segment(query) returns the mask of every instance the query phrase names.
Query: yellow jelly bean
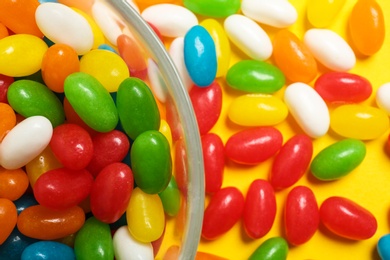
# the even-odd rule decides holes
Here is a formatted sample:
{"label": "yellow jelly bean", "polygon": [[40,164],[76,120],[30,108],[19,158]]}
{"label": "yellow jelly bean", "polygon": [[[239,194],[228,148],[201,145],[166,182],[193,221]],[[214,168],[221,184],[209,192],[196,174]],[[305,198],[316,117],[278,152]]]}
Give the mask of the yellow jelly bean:
{"label": "yellow jelly bean", "polygon": [[331,113],[330,120],[330,126],[332,130],[343,137],[352,138],[363,140],[371,140],[379,137],[387,131],[389,127],[389,119],[386,113],[381,109],[369,106],[357,104],[349,104],[347,105],[342,105],[338,107]]}
{"label": "yellow jelly bean", "polygon": [[93,49],[97,49],[100,45],[105,43],[105,38],[101,30],[94,20],[88,15],[84,12],[79,9],[75,8],[71,8],[75,11],[81,15],[86,19],[90,26],[91,27],[94,38],[94,42],[92,47]]}
{"label": "yellow jelly bean", "polygon": [[160,126],[159,131],[167,138],[169,145],[171,148],[172,151],[172,135],[170,127],[166,120],[162,119],[160,123]]}
{"label": "yellow jelly bean", "polygon": [[47,44],[40,38],[36,36],[31,35],[27,34],[16,34],[14,35],[8,36],[0,40],[0,74],[13,77],[19,77],[31,75],[40,70],[43,57],[48,48]]}
{"label": "yellow jelly bean", "polygon": [[115,53],[107,50],[95,49],[85,54],[80,60],[80,71],[89,74],[93,76],[110,92],[116,92],[119,86],[122,81],[130,76],[128,67],[121,57]]}
{"label": "yellow jelly bean", "polygon": [[346,0],[309,0],[307,7],[307,16],[310,23],[315,27],[321,28],[326,27],[333,21],[343,6]]}
{"label": "yellow jelly bean", "polygon": [[201,22],[200,25],[204,27],[208,31],[212,38],[215,44],[217,59],[217,70],[216,77],[220,77],[225,75],[229,67],[231,54],[231,50],[229,40],[227,36],[223,27],[217,20],[209,18]]}
{"label": "yellow jelly bean", "polygon": [[149,194],[145,193],[137,186],[132,192],[129,204],[126,213],[126,217],[128,225],[128,229],[134,238],[142,242],[151,242],[156,240],[162,235],[165,225],[165,219],[163,206],[160,197],[156,194]]}
{"label": "yellow jelly bean", "polygon": [[230,120],[237,124],[245,126],[266,126],[275,125],[283,121],[287,117],[288,113],[287,107],[282,100],[272,95],[256,94],[247,94],[238,97],[233,100],[229,107],[228,112],[228,116]]}

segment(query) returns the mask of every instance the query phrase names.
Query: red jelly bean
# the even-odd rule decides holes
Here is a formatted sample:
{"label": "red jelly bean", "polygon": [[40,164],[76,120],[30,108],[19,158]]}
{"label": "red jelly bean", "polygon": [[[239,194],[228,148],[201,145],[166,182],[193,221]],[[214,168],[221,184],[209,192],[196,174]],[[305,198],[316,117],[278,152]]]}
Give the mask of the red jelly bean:
{"label": "red jelly bean", "polygon": [[275,219],[276,211],[276,199],[273,187],[271,186],[269,182],[265,180],[257,179],[252,182],[247,193],[245,200],[245,205],[243,215],[243,222],[246,233],[248,236],[254,239],[260,238],[266,235],[271,229]]}
{"label": "red jelly bean", "polygon": [[80,126],[86,130],[92,136],[94,136],[97,132],[86,124],[80,117],[73,108],[66,97],[65,97],[63,101],[63,105],[65,113],[65,116],[67,120],[67,123],[71,123],[76,124]]}
{"label": "red jelly bean", "polygon": [[14,78],[12,77],[7,76],[0,74],[0,102],[8,104],[7,93],[9,85],[14,82]]}
{"label": "red jelly bean", "polygon": [[126,210],[127,206],[129,202],[131,193],[133,189],[133,185],[134,181],[132,172],[129,166],[123,163],[112,163],[101,170],[94,182],[91,190],[90,199],[91,210],[94,216],[99,220],[106,223],[112,223],[118,220]]}
{"label": "red jelly bean", "polygon": [[59,161],[64,166],[70,169],[75,170],[80,170],[85,168],[90,162],[92,158],[93,154],[93,145],[92,140],[88,132],[80,126],[73,124],[63,124],[54,128],[52,138],[50,142],[50,146],[54,154]]}
{"label": "red jelly bean", "polygon": [[318,228],[320,219],[318,205],[314,194],[310,188],[303,186],[297,186],[292,189],[289,193],[287,197],[284,212],[284,216],[285,232],[287,241],[293,245],[299,245],[305,243],[310,240],[317,230]]}
{"label": "red jelly bean", "polygon": [[17,211],[16,207],[14,203],[8,199],[4,198],[0,198],[0,231],[1,229],[0,236],[0,246],[6,240],[13,230],[16,225],[17,221]]}
{"label": "red jelly bean", "polygon": [[276,189],[283,189],[291,186],[297,182],[303,175],[308,168],[313,154],[313,145],[311,139],[307,136],[303,134],[297,134],[289,139],[282,147],[277,155],[276,155],[272,165],[270,176],[270,182],[272,186]]}
{"label": "red jelly bean", "polygon": [[187,162],[187,156],[186,149],[184,141],[180,139],[175,144],[175,153],[174,151],[175,156],[174,165],[176,182],[179,189],[183,194],[187,194],[188,173],[187,171],[188,167]]}
{"label": "red jelly bean", "polygon": [[217,121],[221,113],[222,105],[222,90],[218,82],[214,81],[212,84],[205,88],[201,88],[196,86],[193,86],[190,91],[189,94],[194,110],[198,124],[200,133],[201,135],[205,134],[210,131]]}
{"label": "red jelly bean", "polygon": [[89,195],[92,187],[93,179],[92,175],[88,171],[84,169],[76,171],[65,168],[58,168],[46,172],[39,177],[35,183],[33,190],[35,198],[42,205],[54,209],[66,209],[77,205]]}
{"label": "red jelly bean", "polygon": [[258,127],[256,128],[246,129],[239,132],[231,136],[226,143],[225,148],[225,152],[228,158],[235,162],[243,164],[254,165],[262,162],[268,159],[277,153],[282,146],[283,141],[283,137],[280,131],[273,127]]}
{"label": "red jelly bean", "polygon": [[327,228],[336,235],[353,240],[362,240],[370,238],[374,235],[377,229],[377,222],[375,216],[369,211],[353,201],[349,199],[341,197],[333,196],[325,200],[320,207],[320,220],[324,225]]}
{"label": "red jelly bean", "polygon": [[372,86],[370,82],[365,78],[361,76],[354,74],[346,72],[329,72],[321,75],[316,81],[314,87],[321,97],[327,102],[333,102],[356,103],[361,102],[368,99],[372,92]]}
{"label": "red jelly bean", "polygon": [[206,193],[212,193],[216,192],[221,188],[223,179],[224,165],[225,162],[224,147],[223,143],[221,139],[217,134],[211,133],[207,133],[201,137],[204,164],[205,172],[205,189]]}
{"label": "red jelly bean", "polygon": [[212,240],[217,238],[231,229],[238,221],[241,218],[244,207],[245,200],[243,195],[237,188],[233,187],[226,187],[221,189],[212,196],[208,205],[205,210],[203,223],[202,230],[202,237],[209,240]]}

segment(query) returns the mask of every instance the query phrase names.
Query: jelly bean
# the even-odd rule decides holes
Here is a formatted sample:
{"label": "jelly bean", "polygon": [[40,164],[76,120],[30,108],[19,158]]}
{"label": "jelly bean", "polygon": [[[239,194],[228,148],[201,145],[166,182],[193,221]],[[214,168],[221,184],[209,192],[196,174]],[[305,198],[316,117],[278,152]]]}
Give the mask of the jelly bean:
{"label": "jelly bean", "polygon": [[236,163],[252,165],[258,164],[270,158],[276,154],[282,146],[283,141],[283,137],[280,131],[273,127],[256,127],[242,130],[230,136],[225,145],[225,153],[228,158]]}
{"label": "jelly bean", "polygon": [[84,11],[85,12],[90,10],[92,5],[94,2],[94,0],[86,0],[82,1],[74,0],[58,0],[58,2],[68,6],[74,7]]}
{"label": "jelly bean", "polygon": [[298,124],[306,134],[313,138],[317,138],[325,135],[328,131],[330,124],[330,117],[328,108],[325,102],[317,92],[310,86],[304,83],[298,82],[289,85],[286,89],[284,95],[284,101],[288,108],[290,113]]}
{"label": "jelly bean", "polygon": [[320,207],[320,221],[325,227],[335,234],[342,237],[353,240],[362,240],[371,238],[376,233],[377,227],[377,222],[375,216],[365,208],[353,201],[343,197],[332,196],[323,201]]}
{"label": "jelly bean", "polygon": [[272,43],[269,37],[266,33],[261,26],[251,19],[243,15],[238,14],[234,14],[227,17],[224,21],[224,28],[229,39],[235,45],[249,57],[255,60],[267,60],[271,56],[273,49]]}
{"label": "jelly bean", "polygon": [[29,179],[30,185],[33,188],[37,179],[44,173],[50,170],[62,167],[64,166],[57,160],[50,147],[50,145],[48,145],[42,152],[29,162],[25,166],[27,174]]}
{"label": "jelly bean", "polygon": [[225,161],[224,146],[220,136],[216,134],[212,133],[208,133],[201,136],[202,151],[204,163],[205,185],[205,189],[206,193],[215,193],[221,188],[223,180],[224,166]]}
{"label": "jelly bean", "polygon": [[278,31],[273,39],[273,56],[275,63],[289,80],[295,82],[302,82],[307,83],[312,81],[316,77],[317,73],[317,65],[316,61],[314,57],[309,50],[297,36],[292,32],[286,29]]}
{"label": "jelly bean", "polygon": [[348,22],[348,26],[351,37],[352,42],[359,52],[363,54],[368,56],[377,53],[380,49],[384,42],[385,36],[385,26],[384,15],[381,6],[374,0],[361,0],[357,1],[352,10]]}
{"label": "jelly bean", "polygon": [[0,113],[2,116],[0,120],[0,142],[6,134],[16,125],[16,116],[14,111],[12,107],[5,103],[0,102]]}
{"label": "jelly bean", "polygon": [[209,18],[202,21],[200,24],[202,26],[208,31],[214,42],[217,59],[217,68],[216,77],[220,77],[225,76],[230,64],[231,52],[230,43],[225,31],[223,27],[217,20]]}
{"label": "jelly bean", "polygon": [[41,205],[35,205],[27,208],[20,213],[17,222],[17,227],[21,233],[29,237],[44,240],[50,240],[62,238],[78,231],[83,225],[85,221],[85,215],[83,210],[77,206],[64,210],[58,210],[50,209]]}
{"label": "jelly bean", "polygon": [[390,101],[389,103],[390,97],[390,83],[386,83],[378,87],[375,97],[375,98],[377,106],[383,110],[389,115],[390,115]]}
{"label": "jelly bean", "polygon": [[114,101],[106,88],[94,77],[86,73],[80,72],[76,72],[67,77],[64,83],[64,89],[65,95],[74,109],[87,125],[99,132],[108,132],[114,129],[118,122],[118,113]]}
{"label": "jelly bean", "polygon": [[129,140],[126,135],[122,132],[118,130],[113,130],[106,133],[98,133],[92,137],[94,153],[92,159],[87,167],[88,172],[89,171],[96,177],[101,170],[106,166],[112,163],[117,162],[121,162],[129,152],[130,144]]}
{"label": "jelly bean", "polygon": [[26,172],[22,168],[13,170],[7,170],[1,167],[0,168],[0,198],[6,198],[12,201],[19,199],[23,195],[27,189],[29,185],[29,181]]}
{"label": "jelly bean", "polygon": [[327,29],[309,29],[304,36],[304,44],[308,47],[310,51],[317,60],[319,62],[329,69],[335,71],[347,71],[351,69],[355,66],[356,60],[355,54],[351,48],[345,40],[339,35],[335,32],[331,30]]}
{"label": "jelly bean", "polygon": [[114,259],[114,251],[112,241],[111,232],[108,224],[104,223],[100,221],[94,217],[89,217],[85,222],[85,223],[82,227],[78,232],[75,239],[74,250],[76,259]]}
{"label": "jelly bean", "polygon": [[171,176],[171,179],[168,185],[162,192],[158,193],[163,205],[164,211],[168,216],[172,216],[173,217],[177,215],[179,211],[180,207],[180,192],[179,190],[174,176]]}
{"label": "jelly bean", "polygon": [[[168,98],[168,92],[166,84],[162,75],[160,69],[156,63],[153,59],[148,59],[148,66],[147,72],[148,70],[148,76],[150,84],[151,89],[152,89],[154,94],[159,101],[165,104]],[[183,47],[184,45],[184,37],[183,39]],[[183,60],[184,58],[184,54],[182,54],[183,56]]]}
{"label": "jelly bean", "polygon": [[258,94],[247,94],[236,97],[229,106],[228,111],[228,118],[233,122],[239,125],[248,126],[267,126],[276,125],[280,123],[285,120],[288,114],[288,110],[286,105],[277,97],[272,95]]}
{"label": "jelly bean", "polygon": [[279,152],[275,157],[273,162],[269,178],[271,185],[276,189],[282,189],[287,188],[295,184],[304,174],[308,168],[310,164],[312,158],[313,152],[313,144],[311,140],[307,135],[301,134],[296,134],[289,139],[281,148]]}
{"label": "jelly bean", "polygon": [[381,259],[384,260],[390,259],[390,249],[389,245],[390,241],[390,234],[385,234],[387,235],[382,235],[378,241],[377,246],[377,251]]}
{"label": "jelly bean", "polygon": [[170,46],[169,49],[169,54],[174,63],[175,64],[182,81],[187,90],[191,90],[190,89],[193,85],[194,84],[191,78],[185,65],[184,56],[184,37],[177,37],[172,41]]}
{"label": "jelly bean", "polygon": [[38,242],[38,240],[30,238],[25,236],[16,228],[14,228],[12,232],[5,242],[0,246],[0,254],[3,259],[12,260],[20,260],[23,250],[29,245],[33,243]]}
{"label": "jelly bean", "polygon": [[149,194],[155,194],[164,190],[167,186],[171,178],[172,170],[172,162],[169,144],[164,135],[155,130],[150,130],[142,133],[135,139],[131,147],[130,154],[132,168],[135,182],[142,191]]}
{"label": "jelly bean", "polygon": [[98,132],[93,129],[86,124],[76,112],[71,105],[66,97],[64,97],[63,102],[63,106],[67,123],[71,123],[76,124],[82,127],[83,128],[92,136],[96,135]]}
{"label": "jelly bean", "polygon": [[156,194],[150,194],[144,193],[139,187],[135,187],[131,195],[130,201],[126,212],[126,216],[129,230],[131,235],[137,240],[145,243],[157,240],[162,234],[165,226],[165,219],[163,206],[160,197]]}
{"label": "jelly bean", "polygon": [[0,40],[0,74],[2,74],[13,77],[18,77],[27,76],[32,74],[38,71],[41,67],[42,59],[48,47],[45,42],[41,39],[35,36],[27,34],[17,34],[15,35],[11,35]]}
{"label": "jelly bean", "polygon": [[0,39],[2,39],[10,35],[9,34],[7,27],[0,22]]}
{"label": "jelly bean", "polygon": [[113,243],[115,258],[119,260],[148,259],[154,259],[153,248],[150,242],[146,242],[148,243],[141,242],[135,239],[130,233],[127,226],[121,226],[115,233],[113,237]]}
{"label": "jelly bean", "polygon": [[160,125],[159,132],[160,132],[166,137],[169,144],[170,148],[172,148],[172,135],[170,127],[166,120],[162,119],[160,123]]}
{"label": "jelly bean", "polygon": [[40,4],[38,1],[32,0],[20,1],[22,0],[5,0],[0,3],[0,22],[8,28],[14,32],[18,34],[29,34],[34,35],[40,38],[43,36],[36,23],[35,18],[35,14],[36,10]]}
{"label": "jelly bean", "polygon": [[241,9],[244,15],[260,23],[266,24],[274,27],[281,28],[287,27],[295,23],[297,19],[298,15],[297,11],[291,3],[287,1],[281,0],[275,0],[271,2],[266,0],[243,0],[241,4]]}
{"label": "jelly bean", "polygon": [[286,236],[286,240],[291,244],[297,246],[305,243],[311,239],[317,230],[320,222],[319,211],[316,199],[314,194],[312,190],[305,186],[296,186],[288,193],[284,210],[284,220]]}
{"label": "jelly bean", "polygon": [[234,187],[224,187],[215,193],[211,198],[204,212],[204,216],[202,230],[202,237],[208,240],[212,240],[216,239],[230,230],[239,220],[243,214],[245,201],[244,197],[240,190]]}
{"label": "jelly bean", "polygon": [[386,112],[378,108],[370,106],[359,104],[349,104],[340,106],[333,110],[330,117],[330,126],[332,130],[343,137],[360,139],[361,140],[372,140],[377,138],[384,134],[389,128],[389,119]]}
{"label": "jelly bean", "polygon": [[354,139],[345,139],[334,143],[328,146],[319,152],[313,159],[310,166],[310,170],[315,177],[321,180],[325,180],[325,181],[338,179],[346,175],[352,171],[361,164],[365,157],[366,153],[366,146],[362,141]]}
{"label": "jelly bean", "polygon": [[283,260],[287,259],[288,251],[288,244],[284,238],[280,237],[271,237],[264,241],[251,255],[248,259],[251,260],[261,259],[264,260]]}
{"label": "jelly bean", "polygon": [[182,6],[173,4],[158,4],[145,8],[141,13],[141,15],[146,21],[151,23],[156,26],[163,36],[170,37],[177,37],[184,36],[190,28],[198,24],[198,18],[189,10]]}
{"label": "jelly bean", "polygon": [[[58,3],[42,3],[37,9],[35,15],[37,24],[39,28],[49,39],[55,43],[62,43],[70,46],[80,55],[87,53],[92,47],[94,42],[92,30],[87,20],[81,15],[69,7]],[[62,28],[59,32],[58,28]]]}
{"label": "jelly bean", "polygon": [[191,0],[183,0],[184,7],[185,7],[196,14],[211,17],[219,18],[223,18],[233,14],[237,13],[240,8],[240,0],[203,0],[199,1]]}
{"label": "jelly bean", "polygon": [[71,74],[79,71],[80,67],[78,56],[75,50],[71,47],[67,45],[58,43],[53,45],[48,49],[43,58],[41,71],[43,79],[47,87],[53,91],[60,93],[63,93],[64,83],[66,77]]}
{"label": "jelly bean", "polygon": [[7,94],[9,86],[14,82],[14,79],[15,78],[0,74],[0,102],[9,104],[8,103]]}
{"label": "jelly bean", "polygon": [[15,126],[4,138],[0,146],[0,165],[7,169],[16,169],[25,165],[42,152],[49,143],[52,135],[53,128],[49,120],[41,116],[32,116],[24,120]]}
{"label": "jelly bean", "polygon": [[258,93],[271,94],[276,92],[284,86],[285,82],[285,78],[282,72],[275,66],[269,63],[263,61],[249,60],[241,60],[229,68],[226,76],[226,80],[229,86],[235,89],[247,92]]}
{"label": "jelly bean", "polygon": [[1,230],[0,237],[0,245],[4,243],[16,225],[17,219],[17,212],[15,204],[10,200],[6,198],[0,198],[0,225],[2,232]]}
{"label": "jelly bean", "polygon": [[355,74],[344,72],[329,72],[323,74],[316,79],[314,87],[319,94],[326,102],[337,102],[354,103],[358,103],[368,99],[372,92],[372,88],[371,84],[367,79],[362,76]]}
{"label": "jelly bean", "polygon": [[145,82],[136,78],[128,78],[120,84],[117,94],[116,104],[121,125],[128,136],[134,141],[142,132],[150,130],[158,130],[160,126],[160,116],[158,108],[152,92]]}
{"label": "jelly bean", "polygon": [[91,174],[86,169],[77,170],[73,170],[66,168],[57,168],[43,173],[37,180],[34,186],[34,195],[39,204],[52,209],[67,209],[77,205],[88,196],[92,188],[93,178]]}
{"label": "jelly bean", "polygon": [[344,5],[347,0],[309,0],[307,6],[307,17],[310,23],[315,27],[327,27],[333,22]]}
{"label": "jelly bean", "polygon": [[275,194],[273,188],[268,181],[260,179],[256,179],[251,183],[245,199],[245,204],[243,214],[243,223],[246,234],[253,239],[257,239],[262,237],[266,235],[271,229],[275,219],[276,213],[276,199]]}
{"label": "jelly bean", "polygon": [[124,60],[118,55],[110,51],[97,49],[87,52],[80,60],[80,71],[89,74],[94,77],[110,92],[116,92],[121,82],[129,77],[129,70]]}
{"label": "jelly bean", "polygon": [[151,243],[153,250],[153,254],[155,258],[159,252],[160,249],[163,241],[164,240],[165,232],[166,228],[165,228],[166,226],[165,225],[163,232],[163,233],[158,239],[151,242]]}
{"label": "jelly bean", "polygon": [[72,248],[64,244],[58,242],[52,241],[40,241],[27,246],[24,250],[21,256],[21,260],[55,259],[62,260],[67,260],[76,259],[74,252]]}
{"label": "jelly bean", "polygon": [[133,175],[129,166],[123,163],[112,163],[101,170],[93,183],[90,195],[90,200],[91,210],[94,216],[99,220],[106,223],[112,223],[118,220],[125,212],[130,199],[130,196],[133,189]]}
{"label": "jelly bean", "polygon": [[35,198],[33,194],[34,193],[25,193],[25,194],[13,203],[15,204],[17,211],[18,215],[24,210],[29,207],[35,205],[39,204],[38,203]]}
{"label": "jelly bean", "polygon": [[147,74],[147,65],[142,50],[137,42],[132,38],[122,33],[117,39],[117,45],[119,53],[122,58],[126,63],[132,77],[137,77],[141,79],[145,79]]}
{"label": "jelly bean", "polygon": [[187,153],[184,141],[183,141],[179,139],[175,144],[174,149],[174,153],[175,157],[174,162],[175,176],[178,186],[178,187],[183,194],[187,194],[188,185],[187,187],[186,183],[188,183],[188,174]]}
{"label": "jelly bean", "polygon": [[201,135],[208,133],[213,127],[219,119],[222,109],[222,89],[220,85],[217,81],[215,81],[206,88],[202,88],[195,86],[190,90],[189,94],[191,101],[195,114],[197,121],[199,129]]}

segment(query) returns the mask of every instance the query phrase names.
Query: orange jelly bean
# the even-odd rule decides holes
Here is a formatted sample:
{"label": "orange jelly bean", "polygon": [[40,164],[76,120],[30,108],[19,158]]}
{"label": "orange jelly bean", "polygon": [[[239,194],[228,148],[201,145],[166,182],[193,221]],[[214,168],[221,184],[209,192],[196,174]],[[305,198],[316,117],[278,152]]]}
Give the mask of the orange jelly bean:
{"label": "orange jelly bean", "polygon": [[85,221],[85,214],[82,208],[75,206],[65,210],[53,210],[40,205],[35,205],[27,208],[20,213],[17,222],[17,227],[20,232],[26,236],[33,238],[44,240],[48,240],[59,239],[77,232],[83,225]]}
{"label": "orange jelly bean", "polygon": [[351,14],[349,18],[349,29],[351,36],[352,41],[357,50],[363,54],[368,56],[372,55],[378,51],[383,44],[385,36],[385,27],[384,16],[381,8],[379,4],[374,0],[359,0],[355,5],[352,10]]}
{"label": "orange jelly bean", "polygon": [[0,246],[7,239],[16,225],[17,221],[17,211],[16,207],[14,203],[8,199],[4,198],[0,198]]}
{"label": "orange jelly bean", "polygon": [[4,38],[9,35],[8,29],[7,28],[4,24],[0,23],[0,39]]}
{"label": "orange jelly bean", "polygon": [[273,42],[274,49],[273,52],[273,57],[276,64],[282,71],[287,78],[293,82],[301,82],[308,83],[316,77],[317,73],[317,64],[314,57],[309,50],[297,36],[293,33],[286,29],[279,31],[275,36]]}
{"label": "orange jelly bean", "polygon": [[2,140],[9,130],[10,131],[16,124],[16,116],[14,111],[11,106],[5,103],[0,103],[0,116],[1,114],[0,121],[0,141]]}
{"label": "orange jelly bean", "polygon": [[10,170],[0,167],[0,198],[6,198],[12,201],[19,199],[23,195],[27,189],[29,185],[29,181],[27,175],[24,170],[20,168],[21,169]]}
{"label": "orange jelly bean", "polygon": [[145,79],[147,72],[147,66],[142,51],[140,47],[136,41],[130,37],[122,33],[117,39],[117,44],[119,53],[122,58],[126,63],[129,68],[130,76],[137,77],[141,79]]}
{"label": "orange jelly bean", "polygon": [[81,0],[83,1],[77,0],[59,0],[58,2],[62,4],[66,5],[70,7],[74,7],[79,9],[85,12],[89,12],[91,9],[94,2],[94,0]]}

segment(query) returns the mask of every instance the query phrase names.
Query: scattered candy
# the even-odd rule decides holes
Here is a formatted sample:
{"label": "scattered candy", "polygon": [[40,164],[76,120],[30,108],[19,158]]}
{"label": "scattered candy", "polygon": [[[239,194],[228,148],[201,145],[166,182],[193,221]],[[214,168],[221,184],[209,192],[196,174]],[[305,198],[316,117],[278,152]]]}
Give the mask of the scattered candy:
{"label": "scattered candy", "polygon": [[390,234],[386,234],[381,237],[380,238],[377,244],[377,250],[382,260],[390,259],[390,249],[389,245],[390,241]]}
{"label": "scattered candy", "polygon": [[385,83],[378,88],[376,94],[376,103],[378,106],[380,108],[385,111],[389,116],[390,114],[390,102],[388,101],[390,96],[390,83]]}
{"label": "scattered candy", "polygon": [[50,259],[67,260],[76,259],[74,252],[72,248],[62,243],[51,241],[39,241],[28,246],[24,249],[20,259],[24,260],[39,259],[39,258],[44,259]]}
{"label": "scattered candy", "polygon": [[322,28],[327,27],[336,19],[338,14],[344,5],[347,0],[309,0],[307,7],[307,17],[310,23],[315,27]]}
{"label": "scattered candy", "polygon": [[284,238],[280,237],[271,237],[264,241],[252,254],[248,259],[251,260],[261,259],[266,260],[275,260],[273,259],[283,260],[287,259],[288,251],[288,244]]}
{"label": "scattered candy", "polygon": [[183,2],[184,6],[196,14],[212,17],[219,18],[228,16],[236,13],[240,8],[240,0],[201,0],[184,0]]}

